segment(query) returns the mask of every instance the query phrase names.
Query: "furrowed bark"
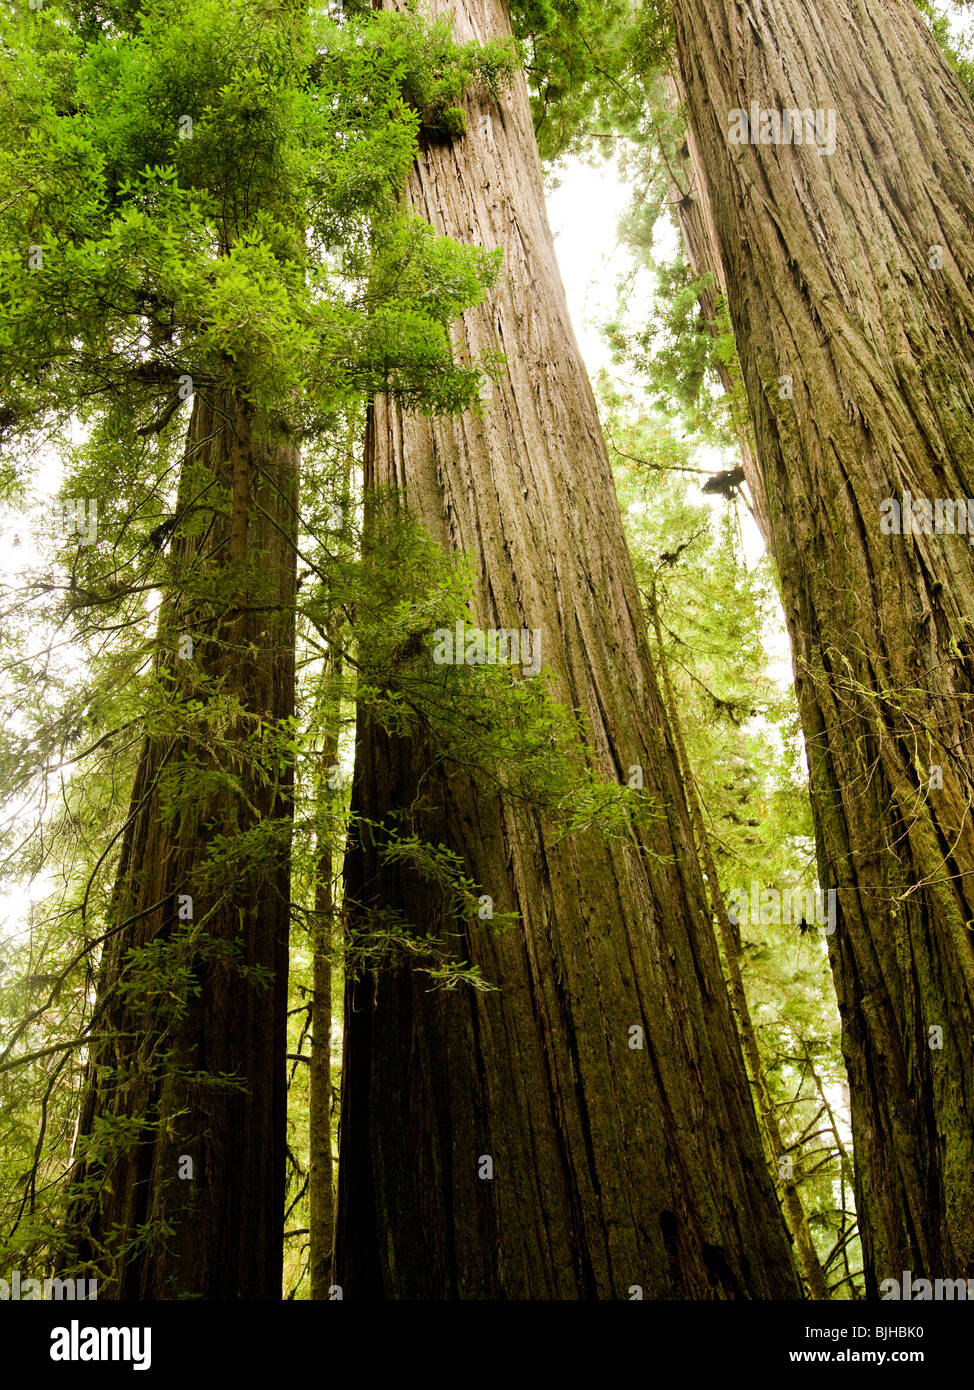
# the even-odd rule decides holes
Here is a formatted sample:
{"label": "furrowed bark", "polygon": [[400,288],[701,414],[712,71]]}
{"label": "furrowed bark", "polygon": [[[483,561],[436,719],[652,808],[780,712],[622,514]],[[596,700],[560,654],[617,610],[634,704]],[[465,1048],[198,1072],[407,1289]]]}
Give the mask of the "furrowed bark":
{"label": "furrowed bark", "polygon": [[[869,1297],[887,1277],[969,1277],[974,1271],[974,844],[971,751],[974,672],[974,568],[968,535],[947,533],[956,511],[942,513],[939,535],[911,499],[964,501],[974,493],[974,116],[967,94],[908,0],[826,0],[812,11],[797,0],[760,0],[745,7],[732,0],[676,0],[674,7],[681,71],[726,273],[728,299],[744,371],[794,657],[797,691],[807,746],[822,885],[838,890],[838,929],[830,940],[850,1083],[859,1208]],[[821,110],[823,138],[810,143],[730,143],[732,111],[749,112],[753,101],[759,110]],[[890,498],[913,516],[909,535],[881,531],[881,506]],[[835,112],[835,149],[830,151],[828,110]]]}
{"label": "furrowed bark", "polygon": [[[397,488],[416,519],[447,548],[474,556],[477,621],[484,627],[540,629],[557,696],[588,722],[600,773],[623,785],[637,763],[660,817],[626,841],[583,832],[565,840],[542,813],[477,790],[464,768],[435,766],[424,740],[390,736],[361,712],[352,814],[395,825],[455,850],[498,912],[520,912],[520,923],[498,934],[486,922],[450,946],[501,987],[496,992],[430,991],[428,978],[392,967],[351,982],[347,992],[336,1276],[348,1299],[546,1299],[645,1298],[801,1297],[786,1232],[767,1170],[719,962],[675,756],[668,735],[592,392],[581,363],[556,265],[526,91],[521,78],[501,101],[471,96],[465,137],[422,147],[409,186],[409,204],[445,234],[506,252],[502,282],[485,306],[466,312],[457,335],[458,352],[476,359],[499,348],[509,362],[482,415],[430,422],[405,415],[385,398],[374,402],[366,450],[366,486]],[[360,824],[346,860],[346,901],[367,912],[393,908],[424,930],[446,930],[446,908],[426,881],[381,859],[381,838]],[[496,0],[468,0],[454,9],[458,38],[508,36],[507,8]],[[644,1046],[629,1047],[632,1026],[643,1029]]]}

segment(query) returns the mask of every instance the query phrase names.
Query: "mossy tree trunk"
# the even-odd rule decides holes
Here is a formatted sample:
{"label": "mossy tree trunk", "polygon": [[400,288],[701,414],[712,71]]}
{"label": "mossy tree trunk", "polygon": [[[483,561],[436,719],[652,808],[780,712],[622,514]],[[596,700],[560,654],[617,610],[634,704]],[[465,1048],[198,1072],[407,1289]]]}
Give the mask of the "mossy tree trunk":
{"label": "mossy tree trunk", "polygon": [[[968,97],[909,0],[761,0],[744,8],[733,0],[675,0],[680,68],[723,260],[729,305],[742,361],[794,657],[797,691],[808,752],[821,881],[838,892],[839,921],[830,943],[851,1091],[859,1208],[869,1296],[886,1276],[960,1277],[974,1275],[974,852],[972,748],[974,673],[974,556],[968,535],[936,534],[919,509],[909,534],[885,534],[880,519],[885,499],[968,499],[974,490],[974,113]],[[731,143],[732,111],[750,112],[752,101],[762,110],[822,110],[820,144]],[[836,148],[829,153],[828,112],[835,113]]]}

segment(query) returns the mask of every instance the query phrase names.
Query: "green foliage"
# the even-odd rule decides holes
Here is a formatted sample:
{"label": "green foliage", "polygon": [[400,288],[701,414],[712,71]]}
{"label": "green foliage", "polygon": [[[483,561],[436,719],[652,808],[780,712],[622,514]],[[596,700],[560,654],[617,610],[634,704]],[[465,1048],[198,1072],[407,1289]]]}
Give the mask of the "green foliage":
{"label": "green foliage", "polygon": [[[586,743],[586,731],[574,714],[552,698],[545,670],[531,677],[506,664],[433,664],[434,632],[452,628],[457,621],[477,625],[471,609],[471,579],[466,559],[445,553],[404,511],[400,497],[388,492],[371,495],[369,523],[351,584],[357,597],[353,652],[347,656],[356,671],[358,699],[385,728],[399,735],[423,735],[432,767],[454,764],[488,790],[501,791],[506,799],[537,807],[558,818],[574,815],[580,791],[599,786],[592,771],[596,761]],[[640,798],[628,797],[634,808]]]}
{"label": "green foliage", "polygon": [[[603,782],[594,770],[596,762],[577,717],[552,699],[544,672],[529,677],[506,665],[434,664],[434,633],[459,621],[472,624],[470,571],[463,557],[447,554],[412,520],[396,492],[372,492],[367,499],[368,519],[360,536],[348,520],[341,541],[346,553],[326,557],[321,587],[305,601],[305,611],[320,633],[337,610],[350,615],[339,637],[331,629],[348,685],[331,683],[328,697],[339,706],[357,700],[359,712],[395,736],[412,739],[421,749],[427,779],[458,773],[472,780],[486,797],[500,793],[506,801],[539,811],[564,835],[587,832],[631,837],[634,827],[657,812],[643,792]],[[347,822],[347,834],[373,838],[383,864],[404,866],[427,884],[456,928],[439,939],[397,913],[380,913],[356,904],[356,922],[346,946],[346,969],[377,969],[395,959],[409,959],[446,989],[462,983],[481,989],[493,987],[455,953],[450,936],[509,928],[513,916],[496,909],[487,921],[479,916],[481,889],[463,873],[461,862],[447,848],[418,834],[408,809],[380,824],[354,815]]]}
{"label": "green foliage", "polygon": [[[518,67],[518,53],[513,43],[496,40],[458,45],[453,41],[451,20],[447,15],[429,23],[411,8],[402,13],[384,11],[368,16],[363,29],[373,47],[375,71],[389,71],[407,105],[418,114],[422,129],[430,135],[456,139],[466,133],[466,117],[460,103],[467,91],[479,87],[496,98],[511,80]],[[341,32],[353,36],[363,30],[362,20],[355,20]]]}
{"label": "green foliage", "polygon": [[[682,421],[699,439],[716,446],[733,447],[745,405],[735,342],[723,296],[715,295],[713,273],[696,278],[680,254],[673,263],[656,268],[652,306],[644,321],[635,329],[619,321],[607,324],[605,331],[616,361],[628,363],[638,371],[652,405]],[[700,297],[706,292],[715,298],[717,318],[706,319]],[[737,393],[726,392],[722,373],[738,383]]]}
{"label": "green foliage", "polygon": [[634,6],[623,0],[518,0],[512,7],[512,24],[525,54],[525,68],[531,90],[534,122],[542,159],[552,160],[568,152],[581,152],[594,137],[611,142],[638,120],[643,105],[641,83],[646,74],[658,72],[671,57],[673,38],[671,7],[653,0]]}
{"label": "green foliage", "polygon": [[[455,370],[444,323],[485,291],[497,267],[477,249],[463,250],[414,222],[397,224],[396,195],[414,155],[418,123],[403,86],[415,95],[428,68],[430,110],[449,105],[476,75],[496,84],[506,69],[497,48],[453,47],[442,23],[425,36],[418,20],[387,15],[341,27],[288,15],[287,23],[269,23],[267,8],[251,0],[171,2],[153,5],[134,34],[101,34],[86,45],[62,22],[56,6],[3,20],[5,79],[0,121],[0,173],[13,194],[0,217],[0,341],[8,427],[73,415],[116,431],[127,414],[142,431],[156,428],[187,378],[199,389],[238,388],[265,425],[305,438],[328,427],[347,395],[401,384],[411,402],[439,388],[442,409],[476,394],[476,369]],[[24,72],[23,55],[38,48],[44,61]],[[407,262],[411,271],[404,287],[388,271]]]}

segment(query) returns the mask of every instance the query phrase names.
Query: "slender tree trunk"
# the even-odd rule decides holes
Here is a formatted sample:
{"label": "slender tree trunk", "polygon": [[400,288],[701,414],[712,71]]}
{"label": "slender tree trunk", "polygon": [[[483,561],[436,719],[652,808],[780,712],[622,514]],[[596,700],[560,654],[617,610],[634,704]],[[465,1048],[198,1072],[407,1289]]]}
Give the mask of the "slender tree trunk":
{"label": "slender tree trunk", "polygon": [[[277,740],[294,708],[294,623],[297,451],[286,445],[267,446],[253,437],[244,404],[225,394],[212,401],[196,393],[187,443],[171,557],[174,579],[160,616],[158,670],[172,690],[173,733],[148,736],[137,772],[113,901],[116,932],[101,958],[97,1033],[106,1039],[92,1048],[81,1122],[81,1156],[66,1233],[75,1239],[73,1258],[99,1276],[99,1298],[280,1299],[285,1178],[285,1030],[287,1002],[291,773]],[[152,966],[134,966],[127,952],[164,946]]]}
{"label": "slender tree trunk", "polygon": [[[412,209],[460,240],[505,248],[503,282],[486,306],[466,313],[457,337],[460,355],[506,352],[509,367],[480,416],[430,422],[405,415],[386,399],[375,402],[366,448],[366,486],[395,486],[429,534],[473,559],[478,621],[483,626],[539,629],[556,696],[587,719],[601,775],[624,784],[639,764],[657,819],[627,840],[587,832],[565,839],[545,815],[478,789],[462,767],[437,765],[421,738],[392,737],[362,713],[351,811],[453,849],[499,912],[517,911],[521,921],[499,934],[486,923],[452,943],[499,991],[430,990],[428,978],[394,968],[351,982],[347,994],[336,1273],[347,1298],[521,1299],[801,1297],[788,1240],[766,1165],[720,967],[674,751],[668,737],[594,399],[580,359],[555,261],[524,81],[502,100],[469,99],[467,135],[422,148],[408,189]],[[346,899],[368,910],[395,909],[428,932],[459,932],[434,889],[406,867],[382,864],[381,837],[360,824],[346,861]],[[455,9],[458,38],[505,36],[511,32],[502,0],[467,0]]]}
{"label": "slender tree trunk", "polygon": [[[968,499],[974,486],[974,109],[909,0],[824,0],[812,10],[798,0],[674,0],[680,65],[726,272],[729,305],[742,359],[794,655],[798,699],[805,732],[822,884],[838,889],[839,921],[831,946],[850,1081],[857,1184],[869,1297],[887,1276],[960,1277],[974,1275],[974,854],[971,696],[974,679],[974,556],[967,535],[936,534],[918,509],[909,534],[886,534],[880,524],[884,499]],[[730,143],[732,111],[748,112],[759,108],[822,110],[822,139],[809,144]],[[836,148],[830,153],[828,111],[835,114]]]}
{"label": "slender tree trunk", "polygon": [[[310,1153],[310,1210],[309,1214],[310,1270],[310,1299],[327,1300],[330,1294],[334,1248],[334,1181],[332,1151],[332,1092],[331,1071],[332,1011],[332,955],[334,939],[334,912],[332,836],[335,830],[328,816],[322,816],[319,829],[313,943],[312,1034],[309,1107]],[[327,797],[327,773],[338,764],[338,720],[340,712],[336,707],[334,736],[329,736],[321,755],[322,776],[320,797]],[[328,667],[334,671],[333,658]]]}
{"label": "slender tree trunk", "polygon": [[[333,1029],[333,962],[336,943],[335,867],[333,850],[338,834],[333,809],[337,797],[342,798],[339,747],[342,722],[342,646],[347,631],[344,611],[339,605],[330,612],[325,625],[328,652],[324,664],[325,685],[321,695],[325,732],[321,751],[318,787],[317,867],[313,937],[312,1040],[309,1109],[310,1154],[309,1193],[310,1299],[327,1301],[331,1296],[335,1247],[335,1191],[332,1140],[332,1121],[335,1092],[332,1084],[331,1057]],[[340,551],[347,554],[353,551],[346,522],[350,502],[352,469],[360,431],[350,424],[340,484],[342,514]]]}
{"label": "slender tree trunk", "polygon": [[793,1237],[799,1266],[810,1296],[817,1300],[828,1300],[829,1294],[826,1279],[813,1242],[804,1206],[793,1179],[780,1174],[780,1161],[786,1154],[747,999],[740,963],[741,947],[739,932],[734,929],[724,900],[691,764],[686,749],[679,710],[669,671],[656,597],[654,592],[649,598],[651,619],[656,640],[657,662],[662,680],[664,700],[686,788],[690,817],[705,871],[711,908],[717,921],[732,1005],[747,1067],[757,1098],[757,1107],[764,1126],[770,1161],[778,1171],[777,1184],[789,1229]]}
{"label": "slender tree trunk", "polygon": [[313,950],[312,1039],[309,1109],[310,1113],[310,1296],[312,1300],[328,1299],[331,1285],[331,1267],[334,1250],[334,1194],[331,1127],[332,1099],[331,1069],[332,1003],[332,975],[331,956],[333,933],[332,853],[329,846],[319,854],[315,908],[316,920]]}
{"label": "slender tree trunk", "polygon": [[836,1246],[826,1262],[827,1271],[836,1254],[842,1253],[845,1276],[831,1285],[832,1294],[845,1283],[852,1283],[855,1277],[850,1268],[848,1250],[849,1242],[859,1234],[857,1214],[847,1208],[848,1195],[855,1192],[854,1165],[840,1131],[837,1117],[829,1100],[824,1083],[815,1068],[810,1047],[800,1038],[803,1065],[811,1076],[820,1102],[827,1118],[834,1145],[839,1158],[839,1209],[844,1223]]}

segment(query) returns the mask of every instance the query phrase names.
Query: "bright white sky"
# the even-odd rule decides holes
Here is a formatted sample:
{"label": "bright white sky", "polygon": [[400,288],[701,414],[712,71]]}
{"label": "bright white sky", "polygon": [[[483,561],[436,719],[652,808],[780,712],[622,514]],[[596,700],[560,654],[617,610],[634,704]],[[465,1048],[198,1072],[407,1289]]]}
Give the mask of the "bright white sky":
{"label": "bright white sky", "polygon": [[571,312],[582,353],[591,376],[595,376],[599,369],[610,366],[610,355],[604,339],[597,329],[598,322],[610,319],[615,311],[615,283],[626,268],[627,256],[618,244],[617,227],[629,201],[629,189],[621,183],[612,164],[593,167],[572,159],[559,171],[561,182],[547,197],[548,210]]}

